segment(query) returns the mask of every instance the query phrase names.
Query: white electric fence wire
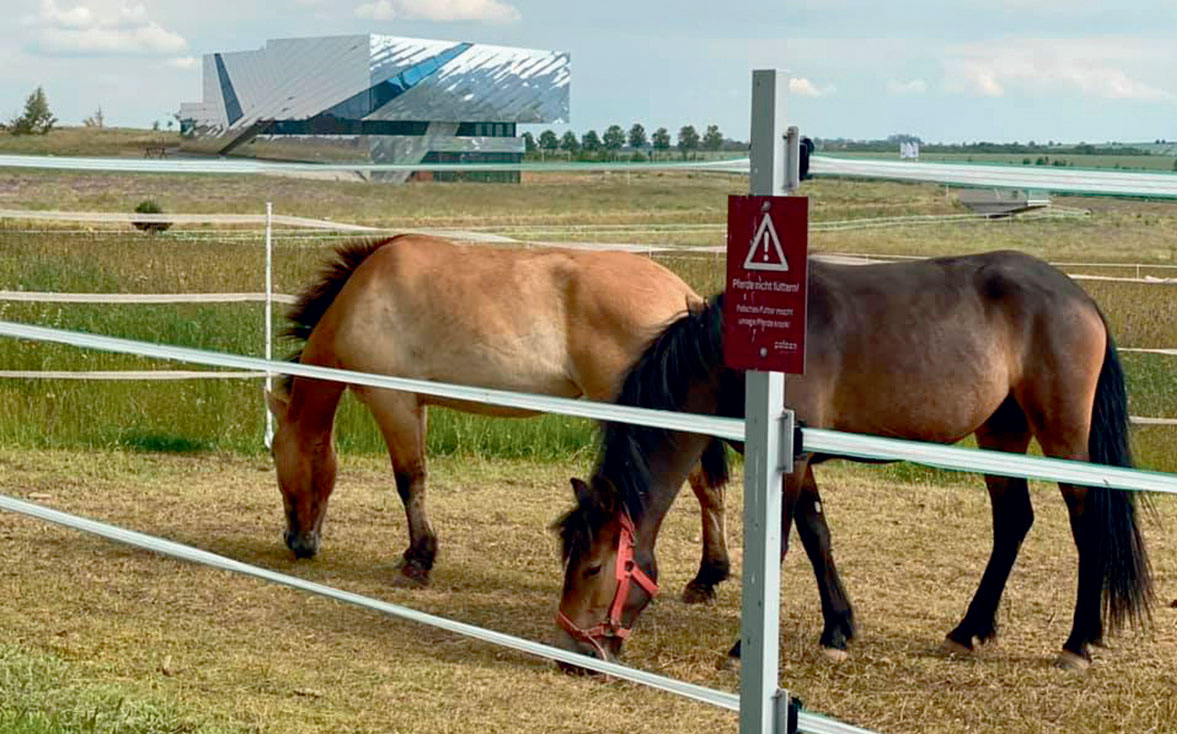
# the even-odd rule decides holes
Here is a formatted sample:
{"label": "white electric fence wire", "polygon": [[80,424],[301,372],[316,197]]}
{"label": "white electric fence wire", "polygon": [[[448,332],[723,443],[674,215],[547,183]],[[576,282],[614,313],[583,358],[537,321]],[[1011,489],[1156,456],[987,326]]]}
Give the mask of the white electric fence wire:
{"label": "white electric fence wire", "polygon": [[1171,348],[1141,348],[1117,347],[1117,351],[1122,352],[1141,353],[1158,354],[1170,356],[1177,356],[1177,349]]}
{"label": "white electric fence wire", "polygon": [[1177,278],[1162,278],[1150,276],[1142,277],[1124,277],[1077,273],[1067,273],[1068,276],[1074,280],[1083,280],[1113,282],[1136,283],[1160,285],[1177,285]]}
{"label": "white electric fence wire", "polygon": [[[265,303],[267,298],[267,293],[177,293],[155,294],[105,293],[74,293],[19,291],[0,291],[0,301],[43,303],[131,304],[231,303]],[[296,296],[284,294],[272,294],[273,301],[286,304],[294,304],[298,300]]]}
{"label": "white electric fence wire", "polygon": [[[214,213],[134,213],[112,212],[77,212],[69,211],[0,209],[0,220],[5,219],[44,221],[127,223],[206,224],[247,225],[261,226],[267,222],[265,216],[256,214]],[[279,215],[272,218],[275,224],[302,228],[345,231],[361,233],[379,231],[375,228],[361,225],[300,217]]]}
{"label": "white electric fence wire", "polygon": [[128,380],[133,381],[164,381],[202,379],[256,379],[265,377],[267,373],[243,371],[202,371],[180,370],[94,370],[90,371],[72,370],[68,371],[54,370],[28,371],[0,370],[0,379],[56,379],[110,381]]}

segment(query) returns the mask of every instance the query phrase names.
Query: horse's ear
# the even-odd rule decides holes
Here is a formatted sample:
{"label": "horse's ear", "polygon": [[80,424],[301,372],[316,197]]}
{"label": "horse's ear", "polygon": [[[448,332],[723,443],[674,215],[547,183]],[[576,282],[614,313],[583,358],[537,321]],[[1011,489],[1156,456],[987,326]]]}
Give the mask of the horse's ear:
{"label": "horse's ear", "polygon": [[581,479],[574,477],[570,480],[577,506],[585,506],[591,501],[592,493],[590,487]]}
{"label": "horse's ear", "polygon": [[266,391],[265,396],[267,405],[272,414],[280,421],[285,420],[289,406],[289,400],[283,396],[271,391]]}
{"label": "horse's ear", "polygon": [[594,494],[596,503],[601,511],[605,514],[610,516],[618,513],[621,509],[621,496],[619,491],[613,483],[605,477],[598,476],[593,478]]}

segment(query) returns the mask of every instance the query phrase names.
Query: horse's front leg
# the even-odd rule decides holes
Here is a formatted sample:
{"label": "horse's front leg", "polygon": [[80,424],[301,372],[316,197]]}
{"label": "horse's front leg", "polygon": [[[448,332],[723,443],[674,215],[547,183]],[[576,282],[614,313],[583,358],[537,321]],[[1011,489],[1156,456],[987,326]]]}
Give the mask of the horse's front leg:
{"label": "horse's front leg", "polygon": [[855,624],[852,606],[836,568],[832,552],[831,535],[826,521],[812,468],[806,459],[794,511],[795,519],[799,535],[813,568],[821,601],[824,625],[820,642],[826,656],[835,663],[846,659],[847,643],[855,636]]}
{"label": "horse's front leg", "polygon": [[393,580],[397,586],[427,586],[430,582],[430,574],[436,555],[437,539],[429,521],[426,509],[426,474],[425,451],[426,421],[425,406],[420,404],[416,395],[384,390],[365,390],[362,398],[372,411],[388,446],[397,490],[405,509],[410,542],[399,565],[399,575]]}
{"label": "horse's front leg", "polygon": [[[821,598],[824,623],[821,645],[829,658],[837,663],[845,659],[847,643],[856,634],[853,610],[834,564],[829,531],[825,521],[815,480],[807,458],[796,461],[794,472],[785,478],[782,508],[781,560],[782,564],[787,554],[791,526],[795,522],[804,547],[813,566]],[[729,657],[736,658],[740,657],[740,644],[738,640],[729,652]]]}

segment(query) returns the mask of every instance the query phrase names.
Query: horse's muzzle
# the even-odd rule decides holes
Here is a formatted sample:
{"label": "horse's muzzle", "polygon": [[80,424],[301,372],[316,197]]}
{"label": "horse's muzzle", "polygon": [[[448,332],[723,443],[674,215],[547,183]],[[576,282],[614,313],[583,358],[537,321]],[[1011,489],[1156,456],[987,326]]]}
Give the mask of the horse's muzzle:
{"label": "horse's muzzle", "polygon": [[313,558],[317,554],[319,543],[319,537],[317,532],[293,533],[288,530],[284,531],[284,539],[287,545],[294,553],[296,558],[303,559]]}
{"label": "horse's muzzle", "polygon": [[[616,662],[619,645],[615,645],[616,640],[604,640],[602,646],[599,648],[587,642],[576,639],[562,629],[558,629],[555,639],[553,643],[555,647],[596,659],[603,659],[609,662]],[[556,661],[560,670],[565,673],[575,675],[597,675],[597,671],[591,670],[574,664],[561,661]]]}

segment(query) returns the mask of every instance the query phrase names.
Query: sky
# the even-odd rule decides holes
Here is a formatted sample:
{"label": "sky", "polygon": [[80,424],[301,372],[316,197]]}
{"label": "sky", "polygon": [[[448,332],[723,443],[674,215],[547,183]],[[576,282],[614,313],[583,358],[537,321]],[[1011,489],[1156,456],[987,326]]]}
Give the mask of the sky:
{"label": "sky", "polygon": [[913,0],[901,4],[847,0],[699,0],[566,3],[555,0],[1,0],[7,21],[0,28],[0,118],[12,118],[35,86],[42,85],[61,124],[77,124],[101,106],[108,125],[147,127],[201,96],[200,56],[209,52],[259,49],[270,38],[359,33],[375,33],[561,50],[571,52],[571,129],[578,132],[640,122],[647,128],[718,125],[728,138],[748,139],[751,69],[778,68],[790,73],[789,122],[813,137],[870,139],[906,132],[932,142],[1004,141],[1079,142],[1177,140],[1177,16],[1172,0]]}

